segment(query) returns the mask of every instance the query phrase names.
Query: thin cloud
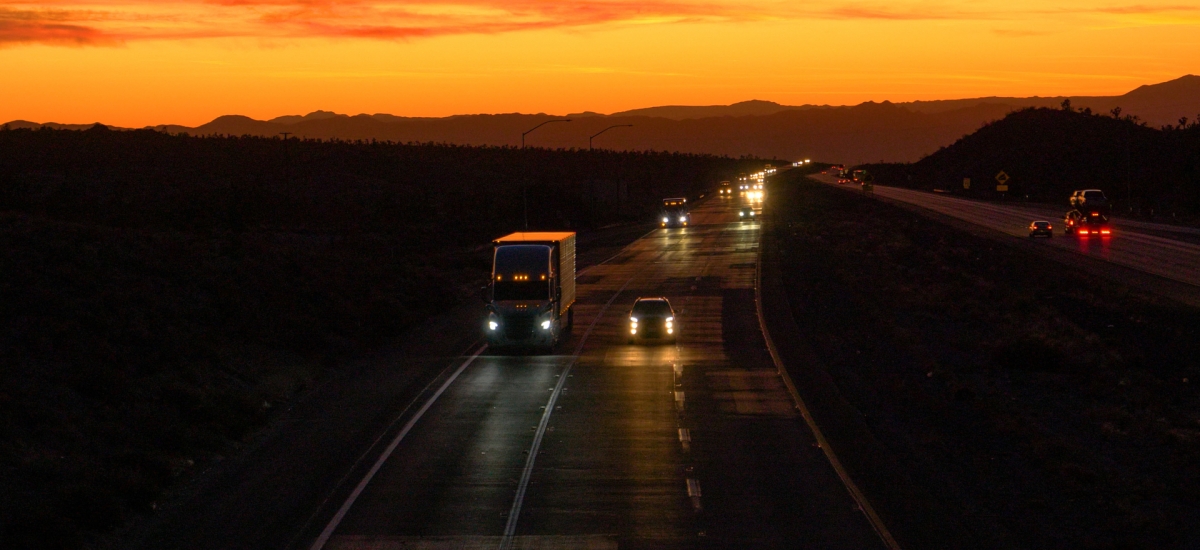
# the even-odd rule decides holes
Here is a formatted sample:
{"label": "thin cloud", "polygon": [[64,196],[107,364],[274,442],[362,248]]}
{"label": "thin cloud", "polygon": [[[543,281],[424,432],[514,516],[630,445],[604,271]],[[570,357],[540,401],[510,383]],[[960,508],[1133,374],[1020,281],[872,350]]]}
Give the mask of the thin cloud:
{"label": "thin cloud", "polygon": [[[376,2],[357,0],[188,0],[157,2],[145,0],[60,0],[51,3],[58,11],[41,9],[43,4],[20,0],[0,0],[0,5],[23,6],[25,10],[8,10],[0,18],[0,42],[76,43],[82,45],[104,45],[136,40],[231,36],[257,38],[358,38],[390,40],[463,34],[494,34],[527,30],[630,24],[657,24],[706,21],[730,21],[744,18],[745,8],[717,3],[615,0],[607,2],[517,0],[511,3],[498,0],[464,0],[448,3],[399,0]],[[100,9],[109,15],[100,22],[87,8]]]}
{"label": "thin cloud", "polygon": [[331,38],[342,39],[405,40],[451,35],[492,34],[551,29],[573,30],[620,26],[775,20],[867,20],[903,22],[929,20],[968,21],[1018,21],[1054,15],[1082,15],[1112,18],[1160,17],[1178,21],[1200,13],[1200,7],[1179,4],[1161,5],[1146,3],[1083,9],[1021,9],[998,3],[971,4],[967,9],[960,3],[918,1],[906,3],[838,2],[818,5],[756,0],[740,2],[717,0],[611,0],[605,1],[563,0],[458,0],[450,2],[419,0],[0,0],[0,44],[38,43],[55,45],[108,46],[143,40],[177,40],[218,37],[273,39]]}
{"label": "thin cloud", "polygon": [[0,46],[27,43],[36,43],[67,46],[118,45],[120,40],[107,34],[100,29],[76,23],[95,18],[90,12],[73,12],[62,10],[17,10],[0,8]]}

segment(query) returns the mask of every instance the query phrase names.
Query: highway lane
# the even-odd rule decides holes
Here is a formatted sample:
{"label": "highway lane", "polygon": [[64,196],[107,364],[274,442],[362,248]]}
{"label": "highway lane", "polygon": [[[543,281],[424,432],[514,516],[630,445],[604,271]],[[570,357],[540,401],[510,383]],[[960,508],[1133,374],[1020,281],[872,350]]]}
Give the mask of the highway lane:
{"label": "highway lane", "polygon": [[[1027,224],[1036,219],[1050,220],[1055,228],[1055,238],[1045,240],[1046,245],[1060,248],[1194,286],[1200,286],[1200,244],[1162,236],[1173,233],[1189,233],[1188,229],[1141,222],[1114,222],[1114,235],[1109,238],[1082,239],[1063,235],[1061,228],[1065,206],[1061,212],[1050,211],[1046,207],[1015,205],[969,200],[941,194],[893,187],[875,186],[874,192],[878,196],[916,205],[926,209],[1019,237],[1028,237]],[[814,179],[851,191],[858,191],[859,187],[853,184],[837,185],[835,177],[817,174]]]}
{"label": "highway lane", "polygon": [[[737,221],[736,200],[709,200],[692,211],[693,227],[657,230],[579,277],[575,332],[552,356],[481,355],[473,360],[418,420],[330,532],[325,548],[622,548],[879,548],[883,546],[816,444],[768,356],[755,313],[754,286],[759,224]],[[634,346],[627,343],[628,308],[639,294],[668,296],[677,310],[681,336],[677,345]]]}

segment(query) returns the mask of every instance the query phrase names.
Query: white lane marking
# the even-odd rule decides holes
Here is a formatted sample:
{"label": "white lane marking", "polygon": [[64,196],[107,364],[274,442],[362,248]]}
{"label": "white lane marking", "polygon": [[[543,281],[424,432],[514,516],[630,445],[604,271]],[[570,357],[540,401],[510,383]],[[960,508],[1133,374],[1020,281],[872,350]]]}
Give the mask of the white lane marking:
{"label": "white lane marking", "polygon": [[773,340],[767,328],[763,314],[761,290],[762,282],[761,246],[756,262],[755,298],[757,315],[761,330],[771,358],[801,414],[827,459],[870,524],[885,545],[892,550],[901,550],[899,545],[867,499],[851,478],[839,460],[810,413],[793,382],[779,355]]}
{"label": "white lane marking", "polygon": [[701,501],[701,492],[699,480],[694,478],[687,478],[687,491],[695,512],[700,512],[703,508]]}
{"label": "white lane marking", "polygon": [[325,545],[356,500],[403,439],[432,405],[468,366],[488,347],[485,343],[472,355],[463,362],[454,372],[422,406],[405,425],[380,456],[372,467],[352,492],[310,548],[310,550],[321,550]]}
{"label": "white lane marking", "polygon": [[504,534],[499,546],[501,550],[511,549],[523,501],[532,473],[537,455],[556,401],[561,394],[570,372],[582,350],[587,339],[605,312],[627,287],[638,274],[634,273],[622,286],[605,304],[596,315],[586,331],[581,338],[573,354],[575,358],[571,361],[560,375],[558,383],[554,389],[545,407],[523,470],[509,515]]}

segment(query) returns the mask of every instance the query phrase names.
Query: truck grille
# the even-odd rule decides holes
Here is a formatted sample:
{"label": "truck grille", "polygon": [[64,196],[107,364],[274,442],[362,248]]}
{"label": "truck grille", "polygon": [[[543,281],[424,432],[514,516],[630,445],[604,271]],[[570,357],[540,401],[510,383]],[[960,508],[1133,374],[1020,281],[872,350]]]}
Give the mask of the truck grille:
{"label": "truck grille", "polygon": [[511,315],[505,320],[504,327],[504,334],[507,339],[512,340],[525,340],[533,337],[536,324],[534,315]]}

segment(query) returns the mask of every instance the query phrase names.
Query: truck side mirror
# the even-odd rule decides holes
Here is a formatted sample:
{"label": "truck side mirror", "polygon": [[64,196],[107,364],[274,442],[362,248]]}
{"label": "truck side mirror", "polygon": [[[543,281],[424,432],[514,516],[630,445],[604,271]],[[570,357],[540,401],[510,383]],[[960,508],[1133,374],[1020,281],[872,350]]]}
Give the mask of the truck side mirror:
{"label": "truck side mirror", "polygon": [[479,295],[481,300],[486,303],[491,303],[491,284],[484,286],[480,288]]}

